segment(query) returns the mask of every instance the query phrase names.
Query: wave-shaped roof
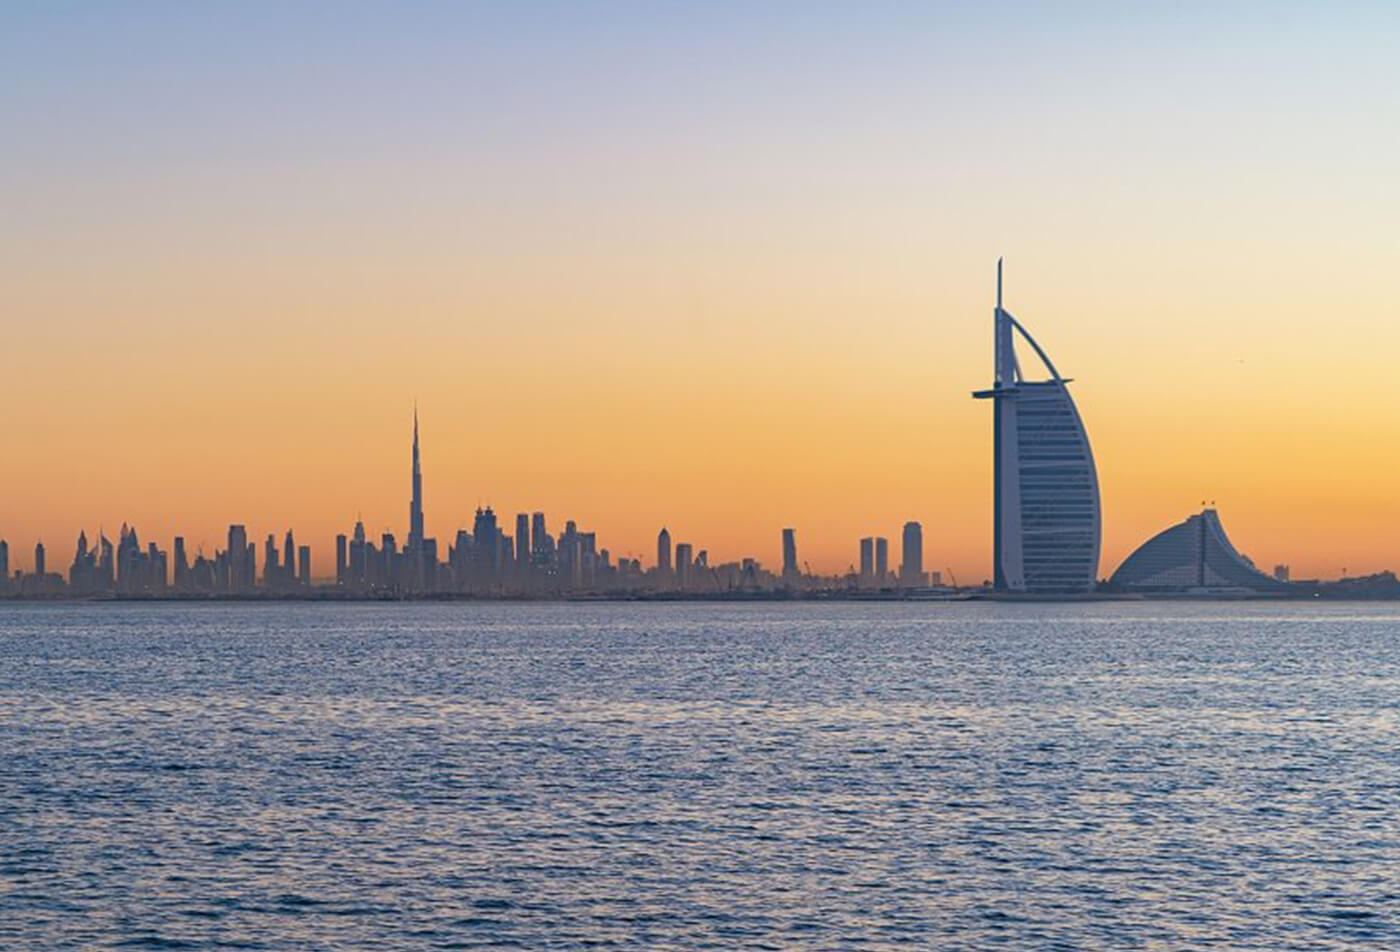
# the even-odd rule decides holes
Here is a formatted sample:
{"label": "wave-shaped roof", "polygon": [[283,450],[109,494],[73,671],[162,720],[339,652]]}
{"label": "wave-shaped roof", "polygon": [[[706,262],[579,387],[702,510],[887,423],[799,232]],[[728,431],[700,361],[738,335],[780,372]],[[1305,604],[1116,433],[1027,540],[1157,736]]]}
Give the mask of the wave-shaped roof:
{"label": "wave-shaped roof", "polygon": [[1267,592],[1281,591],[1285,584],[1261,572],[1233,546],[1225,532],[1216,511],[1208,508],[1161,532],[1143,544],[1125,560],[1111,578],[1109,585],[1125,589],[1166,591],[1199,588],[1231,588]]}

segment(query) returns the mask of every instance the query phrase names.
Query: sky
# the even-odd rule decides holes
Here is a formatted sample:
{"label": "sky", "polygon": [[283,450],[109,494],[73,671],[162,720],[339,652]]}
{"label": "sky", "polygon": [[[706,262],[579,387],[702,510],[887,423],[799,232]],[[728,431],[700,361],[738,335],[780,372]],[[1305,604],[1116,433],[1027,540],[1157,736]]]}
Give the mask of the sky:
{"label": "sky", "polygon": [[1400,175],[1400,6],[1388,3],[309,3],[137,3],[13,2],[0,9],[0,379],[6,384],[0,456],[0,533],[23,568],[42,537],[52,565],[66,566],[78,531],[130,523],[164,547],[177,532],[210,555],[237,521],[256,539],[292,527],[329,573],[332,538],[362,515],[369,531],[407,533],[411,410],[421,409],[427,527],[445,543],[480,505],[575,519],[617,555],[651,556],[659,527],[724,561],[749,554],[776,566],[782,526],[796,526],[801,557],[816,571],[840,572],[857,559],[857,539],[923,522],[927,567],[977,582],[991,573],[991,405],[969,395],[990,382],[995,259],[1006,256],[1006,303],[1070,378],[1097,457],[1104,503],[1103,576],[1141,541],[1213,501],[1236,545],[1266,568],[1288,562],[1296,579],[1400,568]]}

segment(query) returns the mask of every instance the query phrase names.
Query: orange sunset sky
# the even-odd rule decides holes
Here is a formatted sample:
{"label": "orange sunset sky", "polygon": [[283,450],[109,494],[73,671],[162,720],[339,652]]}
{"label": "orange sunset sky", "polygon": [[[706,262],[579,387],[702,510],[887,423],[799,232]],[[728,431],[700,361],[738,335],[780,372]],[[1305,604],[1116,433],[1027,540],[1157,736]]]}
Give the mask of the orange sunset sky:
{"label": "orange sunset sky", "polygon": [[0,115],[8,142],[0,154],[0,373],[7,395],[0,452],[0,533],[23,568],[42,537],[52,566],[66,569],[77,532],[129,522],[164,548],[176,533],[211,554],[235,521],[256,539],[291,528],[314,548],[317,574],[331,571],[331,538],[362,513],[368,530],[406,534],[412,404],[421,408],[428,530],[445,544],[479,504],[578,521],[616,555],[651,555],[661,525],[722,561],[750,554],[776,565],[782,526],[797,527],[800,555],[818,572],[845,570],[862,535],[897,537],[905,519],[924,523],[927,566],[976,582],[991,571],[991,408],[968,395],[990,382],[995,258],[1007,256],[1006,302],[1069,377],[1096,453],[1104,501],[1103,576],[1144,539],[1213,499],[1235,543],[1264,568],[1289,562],[1295,578],[1400,568],[1400,382],[1400,175],[1400,13],[1380,3],[1309,9],[1287,4],[1062,7],[858,5],[839,13],[786,4],[706,7],[409,5],[409,9],[256,4],[219,12],[156,4],[60,11],[45,4],[0,14]]}

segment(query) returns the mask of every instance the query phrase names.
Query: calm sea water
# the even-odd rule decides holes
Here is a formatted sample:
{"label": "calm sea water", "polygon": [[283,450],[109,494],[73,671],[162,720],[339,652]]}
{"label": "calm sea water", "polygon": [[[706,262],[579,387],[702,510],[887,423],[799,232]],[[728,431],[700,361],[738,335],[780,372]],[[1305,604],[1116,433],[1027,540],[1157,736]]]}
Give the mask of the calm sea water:
{"label": "calm sea water", "polygon": [[1371,949],[1400,947],[1400,608],[1386,605],[1117,604],[1075,605],[912,604],[766,605],[0,605],[0,949],[568,949]]}

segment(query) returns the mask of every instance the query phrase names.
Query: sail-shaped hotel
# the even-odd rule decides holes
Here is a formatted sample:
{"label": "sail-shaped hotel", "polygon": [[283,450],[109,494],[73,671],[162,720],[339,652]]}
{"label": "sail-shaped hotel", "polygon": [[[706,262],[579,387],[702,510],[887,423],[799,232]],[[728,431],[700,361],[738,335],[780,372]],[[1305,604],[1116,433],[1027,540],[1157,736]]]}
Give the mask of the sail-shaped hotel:
{"label": "sail-shaped hotel", "polygon": [[[1063,379],[1047,355],[1016,318],[1002,307],[1002,262],[997,263],[997,300],[994,312],[995,342],[995,376],[992,388],[973,394],[994,403],[994,587],[1000,592],[1034,595],[1059,595],[1091,592],[1096,584],[1101,532],[1099,487],[1093,456],[1083,423]],[[1048,374],[1047,379],[1026,379],[1017,357],[1017,335],[1030,346]]]}

